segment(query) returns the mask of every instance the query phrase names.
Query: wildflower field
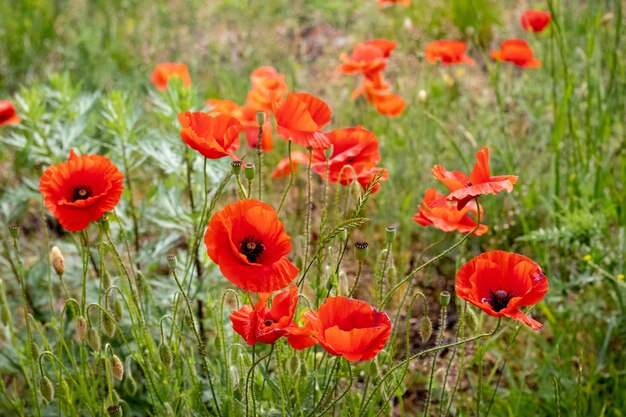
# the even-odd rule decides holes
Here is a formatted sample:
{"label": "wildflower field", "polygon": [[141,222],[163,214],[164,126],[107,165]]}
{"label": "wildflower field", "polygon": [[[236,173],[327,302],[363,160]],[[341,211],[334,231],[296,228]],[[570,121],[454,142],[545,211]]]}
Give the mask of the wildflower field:
{"label": "wildflower field", "polygon": [[0,5],[0,416],[355,416],[626,416],[626,108],[626,54],[623,0],[360,0],[253,1],[223,0],[24,0]]}

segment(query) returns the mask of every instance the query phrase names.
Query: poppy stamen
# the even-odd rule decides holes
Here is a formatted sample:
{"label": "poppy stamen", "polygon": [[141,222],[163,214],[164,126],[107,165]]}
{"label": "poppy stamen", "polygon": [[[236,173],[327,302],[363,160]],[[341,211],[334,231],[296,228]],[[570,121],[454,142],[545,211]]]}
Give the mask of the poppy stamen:
{"label": "poppy stamen", "polygon": [[87,199],[93,195],[93,193],[90,187],[88,186],[79,186],[73,189],[71,202],[74,202],[78,200],[83,200]]}
{"label": "poppy stamen", "polygon": [[508,292],[501,289],[494,292],[490,289],[489,292],[491,297],[483,299],[483,302],[488,302],[490,306],[494,309],[495,312],[498,312],[503,309],[506,308],[509,302],[512,297],[510,294],[511,291]]}
{"label": "poppy stamen", "polygon": [[246,256],[249,262],[256,263],[258,259],[264,251],[265,247],[261,241],[253,238],[255,237],[245,237],[240,244],[240,253]]}
{"label": "poppy stamen", "polygon": [[275,321],[271,319],[268,319],[264,321],[264,325],[265,327],[269,327],[275,323]]}

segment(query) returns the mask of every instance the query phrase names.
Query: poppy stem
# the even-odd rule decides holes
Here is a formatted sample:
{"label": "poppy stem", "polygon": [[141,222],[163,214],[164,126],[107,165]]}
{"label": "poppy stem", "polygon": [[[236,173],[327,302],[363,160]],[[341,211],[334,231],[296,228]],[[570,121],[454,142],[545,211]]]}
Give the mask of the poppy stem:
{"label": "poppy stem", "polygon": [[263,187],[262,182],[262,164],[263,160],[262,143],[263,128],[263,124],[259,124],[258,138],[257,147],[258,171],[258,200],[262,202],[262,191]]}
{"label": "poppy stem", "polygon": [[[445,401],[445,390],[447,383],[450,369],[456,355],[458,346],[453,348],[453,350],[447,366],[441,390],[439,404],[440,402],[439,410],[437,415],[442,416],[443,408]],[[457,378],[450,397],[449,407],[448,408],[445,415],[448,414],[455,394],[457,390],[464,367],[465,354],[465,346],[463,346],[461,354],[461,361],[457,373]],[[467,301],[465,301],[461,310],[461,315],[459,321],[459,326],[456,332],[455,341],[464,336],[465,321],[467,308]]]}
{"label": "poppy stem", "polygon": [[362,271],[363,264],[364,262],[362,261],[358,261],[358,267],[355,280],[354,283],[347,296],[351,298],[354,292],[358,285]]}
{"label": "poppy stem", "polygon": [[307,197],[306,210],[305,233],[305,239],[304,260],[303,265],[306,265],[307,263],[309,252],[311,236],[310,237],[312,206],[312,147],[308,147],[309,154],[309,158],[307,172]]}
{"label": "poppy stem", "polygon": [[277,213],[280,213],[282,207],[285,201],[287,195],[293,183],[295,175],[294,168],[293,170],[292,154],[291,150],[292,146],[292,142],[290,139],[288,142],[288,153],[290,172],[290,178],[287,186],[285,189],[281,198],[281,201],[277,209]]}
{"label": "poppy stem", "polygon": [[[432,386],[434,375],[435,368],[438,356],[439,350],[435,350],[432,361],[431,366],[428,386],[424,416],[427,417],[429,416],[430,406],[432,394]],[[443,338],[443,334],[446,326],[447,310],[447,306],[443,304],[441,308],[440,319],[440,326],[438,336],[435,347],[440,346]]]}
{"label": "poppy stem", "polygon": [[[249,405],[251,401],[253,405],[252,415],[256,417],[256,409],[254,401],[254,381],[251,381],[254,371],[255,367],[263,361],[271,356],[273,352],[274,348],[274,344],[272,344],[269,353],[266,355],[261,357],[255,361],[253,363],[248,371],[246,379],[246,395],[245,393],[246,401],[246,417],[250,416],[249,415]],[[253,347],[253,348],[257,345],[254,345]]]}

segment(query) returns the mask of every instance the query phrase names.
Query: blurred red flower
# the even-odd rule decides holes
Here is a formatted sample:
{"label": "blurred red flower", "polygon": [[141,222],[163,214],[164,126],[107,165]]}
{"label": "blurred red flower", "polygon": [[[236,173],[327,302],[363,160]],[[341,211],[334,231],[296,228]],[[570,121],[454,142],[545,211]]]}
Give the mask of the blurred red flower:
{"label": "blurred red flower", "polygon": [[110,211],[116,206],[120,199],[123,191],[123,175],[113,163],[104,156],[96,155],[83,155],[79,157],[71,149],[69,158],[67,162],[49,166],[41,176],[39,188],[44,198],[45,205],[58,220],[62,227],[69,231],[74,232],[84,230],[90,222],[100,219],[105,212]]}
{"label": "blurred red flower", "polygon": [[340,56],[340,60],[344,63],[336,69],[340,72],[346,74],[363,74],[367,76],[385,69],[389,55],[396,45],[395,42],[384,39],[376,39],[356,45],[350,55],[343,53]]}
{"label": "blurred red flower", "polygon": [[464,64],[473,65],[475,61],[465,54],[466,48],[466,43],[462,41],[438,40],[427,44],[425,52],[426,60],[435,65],[439,60],[443,65]]}
{"label": "blurred red flower", "polygon": [[182,83],[185,87],[191,87],[191,79],[186,65],[178,63],[161,63],[156,66],[151,78],[152,82],[158,90],[163,91],[167,89],[168,83],[171,78],[176,77],[181,79]]}
{"label": "blurred red flower", "polygon": [[479,255],[461,267],[457,274],[455,289],[459,297],[475,305],[491,316],[500,317],[506,316],[518,320],[537,331],[543,325],[525,314],[518,308],[536,304],[544,298],[549,288],[548,280],[538,265],[530,259],[521,255],[497,250]]}
{"label": "blurred red flower", "polygon": [[518,66],[525,68],[532,68],[541,67],[541,63],[538,59],[534,58],[533,52],[526,41],[521,39],[509,39],[502,42],[499,51],[491,51],[491,58],[498,61],[506,61],[511,62]]}
{"label": "blurred red flower", "polygon": [[356,126],[330,131],[326,135],[334,149],[327,164],[326,157],[323,150],[317,149],[313,151],[313,157],[312,170],[325,179],[328,164],[328,181],[332,183],[338,182],[346,186],[356,180],[365,189],[372,178],[381,168],[375,166],[380,162],[380,157],[378,140],[372,132],[360,126]]}
{"label": "blurred red flower", "polygon": [[204,102],[210,108],[206,113],[213,114],[220,114],[224,115],[233,116],[233,113],[239,108],[238,104],[233,101],[229,100],[215,99],[209,99]]}
{"label": "blurred red flower", "polygon": [[[257,119],[257,111],[251,105],[244,105],[235,110],[232,114],[235,117],[241,122],[246,138],[249,147],[254,148],[258,147],[259,125]],[[262,134],[261,147],[263,151],[267,152],[271,151],[273,145],[272,126],[270,122],[270,118],[268,113],[266,113],[265,120],[263,124],[263,130]]]}
{"label": "blurred red flower", "polygon": [[315,338],[328,353],[337,356],[342,356],[352,362],[372,359],[380,352],[387,342],[391,333],[391,321],[386,313],[378,311],[366,302],[341,296],[326,299],[317,312],[309,311],[304,314],[305,329]]}
{"label": "blurred red flower", "polygon": [[202,154],[205,158],[216,159],[226,156],[233,156],[233,152],[239,148],[239,133],[242,129],[241,123],[234,117],[220,114],[213,116],[208,113],[202,112],[188,112],[179,113],[178,118],[182,128],[180,134],[183,141],[192,148]]}
{"label": "blurred red flower", "polygon": [[291,250],[291,239],[284,231],[284,227],[275,210],[267,204],[253,199],[246,199],[228,205],[222,210],[216,213],[209,222],[204,239],[209,257],[220,269],[225,278],[244,290],[255,292],[271,292],[284,288],[294,279],[299,269],[285,257]]}
{"label": "blurred red flower", "polygon": [[382,5],[398,3],[408,7],[409,5],[410,7],[410,0],[378,0],[378,2],[382,7]]}
{"label": "blurred red flower", "polygon": [[546,26],[551,22],[551,14],[552,13],[538,10],[528,10],[523,13],[520,19],[521,25],[524,30],[538,33],[543,31]]}
{"label": "blurred red flower", "polygon": [[491,177],[489,163],[489,149],[482,146],[476,155],[477,159],[469,178],[464,173],[457,171],[448,171],[440,165],[435,165],[432,171],[435,178],[441,181],[449,188],[450,193],[444,198],[451,201],[457,201],[457,209],[460,210],[472,199],[483,194],[496,194],[502,191],[511,192],[515,183],[516,183],[519,177],[513,175],[495,176]]}
{"label": "blurred red flower", "polygon": [[283,97],[287,92],[287,86],[285,82],[285,76],[277,71],[274,67],[268,66],[264,66],[258,68],[253,71],[250,77],[252,84],[252,90],[248,92],[247,100],[247,104],[252,107],[255,111],[262,110],[270,111],[272,108],[272,102],[276,99]]}
{"label": "blurred red flower", "polygon": [[302,151],[296,151],[291,153],[291,169],[289,163],[289,156],[281,159],[274,170],[271,175],[272,178],[277,178],[286,176],[290,176],[292,171],[295,172],[298,164],[308,164],[308,158]]}
{"label": "blurred red flower", "polygon": [[390,85],[384,79],[381,73],[376,73],[372,78],[363,78],[362,82],[362,86],[356,89],[352,93],[352,98],[355,99],[363,94],[367,101],[373,104],[379,113],[390,117],[394,117],[402,114],[406,106],[405,100],[398,95],[391,93]]}
{"label": "blurred red flower", "polygon": [[[418,207],[419,213],[414,215],[413,220],[423,226],[431,226],[446,232],[458,231],[462,233],[471,233],[476,227],[476,223],[468,214],[471,212],[476,215],[478,211],[475,203],[471,201],[461,210],[456,210],[456,204],[446,201],[441,204],[445,196],[440,194],[433,188],[427,190],[420,206]],[[477,237],[488,231],[488,226],[481,224],[474,233]]]}
{"label": "blurred red flower", "polygon": [[279,293],[273,297],[271,308],[266,307],[271,293],[259,293],[259,300],[254,306],[244,305],[238,310],[231,313],[230,318],[234,331],[243,337],[250,346],[257,343],[272,344],[285,335],[289,343],[300,349],[314,345],[318,342],[307,334],[291,335],[290,330],[297,326],[293,320],[298,301],[298,287],[294,285],[289,289]]}
{"label": "blurred red flower", "polygon": [[289,93],[285,100],[275,101],[272,105],[277,124],[277,131],[280,136],[287,140],[292,140],[297,144],[307,147],[318,148],[324,149],[330,147],[329,139],[319,130],[330,121],[332,113],[330,109],[325,102],[314,96],[306,93]]}
{"label": "blurred red flower", "polygon": [[17,113],[12,102],[8,101],[0,100],[0,126],[5,125],[15,125],[21,123],[21,117]]}

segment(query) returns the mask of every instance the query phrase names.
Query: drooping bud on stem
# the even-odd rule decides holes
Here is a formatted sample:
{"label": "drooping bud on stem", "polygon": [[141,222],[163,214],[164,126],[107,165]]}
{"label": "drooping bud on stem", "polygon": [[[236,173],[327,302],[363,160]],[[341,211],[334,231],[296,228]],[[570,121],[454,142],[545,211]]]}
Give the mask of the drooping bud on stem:
{"label": "drooping bud on stem", "polygon": [[101,346],[101,341],[100,336],[98,332],[94,327],[90,327],[87,333],[87,342],[92,349],[97,352],[100,350]]}
{"label": "drooping bud on stem", "polygon": [[76,322],[76,330],[78,338],[81,342],[82,342],[87,335],[88,333],[88,325],[86,319],[82,316],[78,316]]}
{"label": "drooping bud on stem", "polygon": [[50,251],[49,257],[50,263],[59,277],[60,277],[64,274],[65,262],[64,257],[61,251],[57,246],[53,246]]}
{"label": "drooping bud on stem", "polygon": [[362,262],[366,259],[367,255],[368,247],[368,243],[363,241],[357,241],[355,244],[355,256],[357,261]]}
{"label": "drooping bud on stem", "polygon": [[123,379],[124,371],[124,366],[121,360],[117,355],[113,354],[110,360],[109,366],[110,366],[113,377],[120,381]]}
{"label": "drooping bud on stem", "polygon": [[50,402],[54,399],[54,395],[55,393],[53,384],[47,376],[43,375],[39,382],[39,385],[40,391],[43,397],[48,403]]}
{"label": "drooping bud on stem", "polygon": [[419,333],[421,341],[425,342],[429,340],[432,334],[432,322],[428,316],[424,315],[421,320],[420,323]]}
{"label": "drooping bud on stem", "polygon": [[167,344],[163,341],[162,341],[159,346],[158,348],[159,354],[161,361],[166,368],[170,368],[173,364],[173,355],[171,350]]}
{"label": "drooping bud on stem", "polygon": [[104,314],[103,317],[103,323],[102,321],[104,331],[106,335],[110,338],[113,338],[116,332],[116,324],[114,320],[111,316],[111,315],[110,311],[109,314]]}

